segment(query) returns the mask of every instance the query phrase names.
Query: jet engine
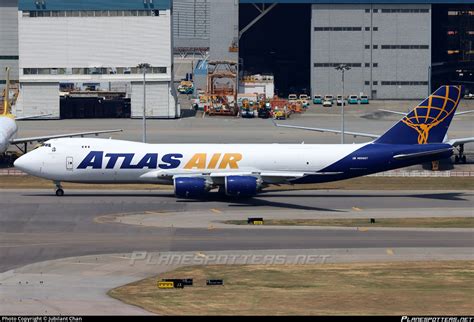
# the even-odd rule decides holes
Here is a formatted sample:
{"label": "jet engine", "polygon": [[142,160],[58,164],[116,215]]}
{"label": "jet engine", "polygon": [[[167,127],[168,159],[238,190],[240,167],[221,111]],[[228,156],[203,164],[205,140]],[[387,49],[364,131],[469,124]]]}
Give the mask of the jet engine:
{"label": "jet engine", "polygon": [[178,177],[174,179],[174,187],[175,195],[180,198],[198,198],[206,196],[211,188],[211,184],[206,178],[200,177]]}
{"label": "jet engine", "polygon": [[258,178],[253,176],[227,176],[225,179],[225,191],[226,195],[230,196],[239,197],[250,197],[255,196],[260,189],[261,189],[261,185],[262,181]]}

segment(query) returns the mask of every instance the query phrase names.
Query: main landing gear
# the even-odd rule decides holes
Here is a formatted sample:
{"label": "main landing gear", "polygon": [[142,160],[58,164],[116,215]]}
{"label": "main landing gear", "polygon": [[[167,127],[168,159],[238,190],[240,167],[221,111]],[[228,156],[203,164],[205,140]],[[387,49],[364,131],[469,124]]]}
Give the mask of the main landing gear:
{"label": "main landing gear", "polygon": [[455,155],[455,159],[454,163],[456,164],[461,163],[466,164],[467,160],[466,161],[466,156],[464,154],[464,144],[460,144],[458,148],[459,155]]}
{"label": "main landing gear", "polygon": [[59,197],[64,196],[64,190],[63,190],[60,182],[55,182],[56,188],[55,194]]}

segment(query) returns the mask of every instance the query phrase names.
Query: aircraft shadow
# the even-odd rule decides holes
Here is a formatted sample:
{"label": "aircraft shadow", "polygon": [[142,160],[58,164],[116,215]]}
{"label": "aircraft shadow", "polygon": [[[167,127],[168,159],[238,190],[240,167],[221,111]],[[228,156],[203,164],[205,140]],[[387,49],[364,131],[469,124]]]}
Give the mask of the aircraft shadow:
{"label": "aircraft shadow", "polygon": [[[25,194],[25,196],[39,197],[64,198],[85,198],[122,197],[151,198],[156,197],[165,198],[176,201],[178,203],[209,203],[214,202],[227,203],[229,207],[266,207],[281,208],[299,210],[306,210],[332,212],[345,212],[345,211],[333,209],[309,206],[277,201],[263,199],[257,198],[259,197],[241,199],[224,196],[218,193],[210,193],[206,198],[198,199],[177,199],[173,193],[159,194],[154,194],[132,193],[128,192],[122,193],[118,191],[117,193],[76,193],[73,191],[69,191],[62,197],[57,197],[52,193],[43,193]],[[280,195],[271,196],[269,195],[270,198],[280,198],[285,197]],[[302,195],[302,197],[313,197],[306,195]],[[292,195],[288,195],[288,197],[292,197]]]}
{"label": "aircraft shadow", "polygon": [[[414,194],[399,194],[395,195],[387,194],[329,194],[331,195],[323,194],[313,194],[315,193],[307,194],[301,193],[287,194],[283,194],[278,191],[264,191],[260,194],[265,197],[294,197],[303,198],[307,197],[314,198],[377,198],[411,198],[434,199],[442,200],[461,201],[467,201],[466,196],[471,196],[471,194],[467,194],[462,192],[444,193],[436,193]],[[296,190],[286,190],[287,192]]]}
{"label": "aircraft shadow", "polygon": [[228,203],[228,207],[242,208],[247,207],[268,207],[289,209],[298,210],[325,211],[323,212],[337,212],[342,213],[347,211],[333,209],[301,205],[283,202],[279,202],[256,198],[240,199],[220,197],[205,199],[201,199],[197,200],[189,199],[191,200],[181,199],[177,200],[177,202],[182,203],[196,203],[217,202]]}

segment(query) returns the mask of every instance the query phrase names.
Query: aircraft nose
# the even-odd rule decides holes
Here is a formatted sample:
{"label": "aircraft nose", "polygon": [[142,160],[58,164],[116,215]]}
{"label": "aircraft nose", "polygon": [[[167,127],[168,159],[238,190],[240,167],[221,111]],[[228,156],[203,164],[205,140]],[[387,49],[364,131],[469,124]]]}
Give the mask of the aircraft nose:
{"label": "aircraft nose", "polygon": [[27,153],[19,158],[14,162],[14,167],[20,170],[29,174],[34,174],[36,166],[36,162],[33,159],[30,154]]}

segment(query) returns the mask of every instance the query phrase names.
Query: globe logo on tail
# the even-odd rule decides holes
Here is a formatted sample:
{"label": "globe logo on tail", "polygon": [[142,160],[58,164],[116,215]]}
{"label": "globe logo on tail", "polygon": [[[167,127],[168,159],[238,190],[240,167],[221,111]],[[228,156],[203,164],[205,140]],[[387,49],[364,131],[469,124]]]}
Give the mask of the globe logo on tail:
{"label": "globe logo on tail", "polygon": [[[461,86],[445,86],[445,96],[436,94],[440,91],[437,91],[427,99],[419,105],[409,114],[402,119],[402,122],[414,130],[418,133],[418,144],[427,144],[429,136],[431,130],[440,124],[453,113],[461,97]],[[457,97],[456,99],[450,98],[453,96]]]}

